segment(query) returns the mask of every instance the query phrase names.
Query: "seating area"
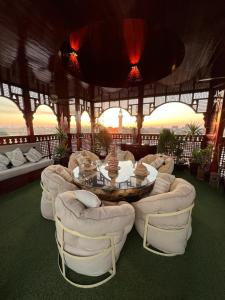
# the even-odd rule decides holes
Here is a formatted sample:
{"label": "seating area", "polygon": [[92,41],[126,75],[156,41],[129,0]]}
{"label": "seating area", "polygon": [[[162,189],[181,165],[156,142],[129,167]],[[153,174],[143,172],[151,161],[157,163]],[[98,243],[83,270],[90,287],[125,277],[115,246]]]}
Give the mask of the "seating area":
{"label": "seating area", "polygon": [[[57,252],[55,238],[55,224],[41,217],[40,212],[40,202],[42,191],[38,180],[22,188],[3,196],[0,203],[0,224],[1,238],[0,251],[2,256],[1,265],[2,270],[1,275],[1,296],[5,299],[42,299],[47,298],[58,299],[62,298],[99,299],[108,299],[110,290],[110,299],[148,299],[150,292],[152,299],[174,299],[178,298],[189,299],[224,299],[224,272],[222,263],[225,259],[224,252],[225,245],[224,240],[225,227],[224,218],[225,205],[223,191],[217,191],[206,183],[196,180],[188,173],[176,173],[176,177],[182,177],[196,187],[196,198],[192,216],[192,222],[193,232],[184,255],[168,258],[150,253],[143,248],[143,241],[134,227],[128,235],[126,242],[121,252],[117,265],[117,272],[115,277],[107,283],[95,289],[83,289],[75,288],[64,280],[58,269],[57,260]],[[81,275],[73,279],[83,283],[89,284],[94,281]]]}
{"label": "seating area", "polygon": [[180,1],[132,0],[76,1],[25,0],[9,2],[0,1],[0,234],[0,300],[29,299],[134,300],[140,299],[225,300],[225,46],[225,6],[223,1]]}

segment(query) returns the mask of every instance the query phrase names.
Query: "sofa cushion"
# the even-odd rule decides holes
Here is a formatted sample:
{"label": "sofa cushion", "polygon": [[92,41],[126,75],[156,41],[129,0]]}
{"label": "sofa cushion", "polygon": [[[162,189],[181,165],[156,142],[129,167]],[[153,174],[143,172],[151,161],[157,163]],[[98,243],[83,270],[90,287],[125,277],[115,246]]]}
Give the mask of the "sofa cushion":
{"label": "sofa cushion", "polygon": [[5,155],[0,153],[0,164],[2,164],[6,166],[10,163],[10,162],[9,158]]}
{"label": "sofa cushion", "polygon": [[7,168],[8,167],[4,164],[0,162],[0,171],[6,170]]}
{"label": "sofa cushion", "polygon": [[40,160],[42,158],[42,154],[34,148],[30,148],[28,152],[26,153],[25,154],[26,157],[28,161],[32,162],[36,162]]}
{"label": "sofa cushion", "polygon": [[0,173],[0,181],[2,181],[11,178],[34,171],[40,169],[44,168],[54,163],[52,159],[44,158],[39,161],[35,163],[29,162],[17,167],[13,167],[10,169],[5,170]]}
{"label": "sofa cushion", "polygon": [[16,149],[10,152],[6,152],[6,154],[9,159],[13,165],[13,166],[17,167],[23,165],[26,161],[26,159],[23,154],[20,148],[16,148]]}
{"label": "sofa cushion", "polygon": [[101,206],[101,201],[94,193],[84,190],[77,190],[76,192],[75,190],[75,195],[76,199],[77,199],[87,207],[90,207],[95,208]]}

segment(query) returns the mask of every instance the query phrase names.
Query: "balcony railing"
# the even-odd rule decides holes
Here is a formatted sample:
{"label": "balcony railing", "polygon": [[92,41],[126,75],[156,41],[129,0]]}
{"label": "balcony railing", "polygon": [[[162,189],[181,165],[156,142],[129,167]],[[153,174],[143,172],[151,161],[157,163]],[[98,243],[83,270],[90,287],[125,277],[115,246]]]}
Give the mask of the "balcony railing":
{"label": "balcony railing", "polygon": [[[49,134],[47,135],[21,136],[10,136],[0,137],[0,146],[5,145],[31,143],[35,142],[40,143],[40,147],[42,151],[42,153],[46,156],[52,157],[54,153],[55,148],[59,142],[57,135],[53,134]],[[183,150],[182,157],[188,159],[192,158],[192,152],[194,148],[203,148],[205,145],[205,135],[189,137],[182,135],[177,135],[177,137],[181,142],[181,147]],[[71,148],[72,152],[81,149],[91,150],[92,140],[92,133],[84,133],[79,135],[77,134],[69,134],[69,145]],[[119,145],[124,144],[137,144],[137,140],[135,135],[129,134],[112,134],[112,138],[115,143]],[[158,144],[159,136],[158,134],[142,134],[139,140],[141,145],[150,145],[150,146]],[[219,157],[219,170],[221,175],[225,178],[225,139],[224,137],[220,146]]]}

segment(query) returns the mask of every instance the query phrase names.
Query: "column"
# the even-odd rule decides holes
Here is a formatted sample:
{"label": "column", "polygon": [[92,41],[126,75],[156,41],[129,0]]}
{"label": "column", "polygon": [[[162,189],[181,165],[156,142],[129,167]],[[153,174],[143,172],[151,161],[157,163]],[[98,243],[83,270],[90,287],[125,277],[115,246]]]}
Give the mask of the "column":
{"label": "column", "polygon": [[143,86],[139,86],[138,104],[138,108],[137,125],[137,143],[140,144],[141,144],[141,131],[143,120],[143,102],[144,90],[144,86],[142,85]]}

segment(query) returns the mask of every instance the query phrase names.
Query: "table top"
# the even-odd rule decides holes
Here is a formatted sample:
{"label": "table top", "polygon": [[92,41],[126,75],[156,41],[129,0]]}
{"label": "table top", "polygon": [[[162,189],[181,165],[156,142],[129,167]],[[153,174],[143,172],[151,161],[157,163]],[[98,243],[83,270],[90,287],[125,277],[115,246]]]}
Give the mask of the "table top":
{"label": "table top", "polygon": [[[115,197],[119,195],[122,197],[124,196],[126,197],[132,194],[137,195],[141,191],[153,185],[155,181],[158,171],[153,167],[147,164],[143,163],[146,167],[149,172],[149,175],[145,177],[140,177],[135,175],[134,173],[137,163],[133,163],[132,161],[119,161],[119,168],[118,173],[113,175],[106,170],[107,163],[103,163],[100,161],[98,161],[95,170],[85,171],[78,166],[73,170],[73,174],[74,182],[80,187],[92,191],[100,196],[100,198],[108,198],[103,196],[113,197],[113,191]],[[118,191],[118,193],[115,192]]]}

